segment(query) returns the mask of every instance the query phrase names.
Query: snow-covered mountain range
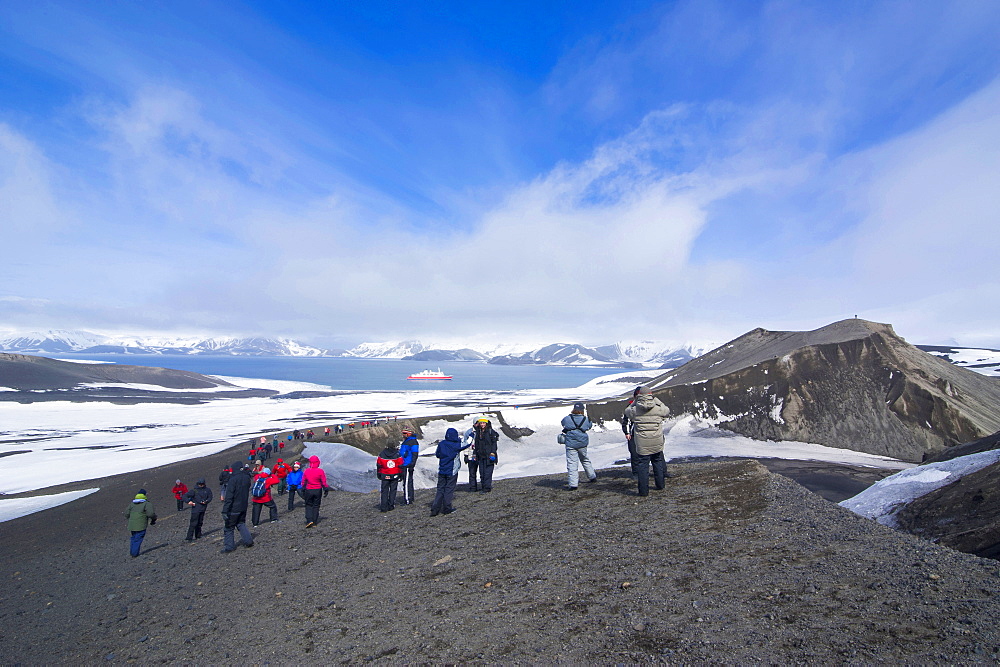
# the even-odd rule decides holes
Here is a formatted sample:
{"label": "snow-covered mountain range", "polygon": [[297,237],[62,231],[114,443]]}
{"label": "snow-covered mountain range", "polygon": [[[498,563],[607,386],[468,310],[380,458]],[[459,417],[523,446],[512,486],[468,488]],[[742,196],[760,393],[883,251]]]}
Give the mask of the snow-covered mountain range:
{"label": "snow-covered mountain range", "polygon": [[11,335],[0,338],[0,351],[39,355],[66,354],[174,354],[252,356],[335,356],[341,352],[327,350],[305,345],[289,339],[258,337],[171,338],[163,337],[109,336],[83,331],[52,331]]}
{"label": "snow-covered mountain range", "polygon": [[[37,355],[76,354],[171,354],[249,356],[339,357],[383,359],[403,359],[433,362],[452,361],[477,361],[509,365],[578,365],[619,367],[651,367],[676,368],[699,356],[716,346],[650,340],[624,341],[592,347],[569,343],[473,343],[458,341],[434,341],[427,343],[417,340],[363,343],[347,351],[323,349],[290,339],[258,336],[250,337],[188,337],[108,335],[76,330],[52,330],[43,332],[0,334],[0,351]],[[943,346],[918,345],[920,349],[984,375],[1000,377],[1000,350]]]}
{"label": "snow-covered mountain range", "polygon": [[574,343],[520,344],[434,342],[426,344],[420,341],[410,340],[381,343],[365,343],[349,350],[343,356],[370,358],[391,358],[428,361],[479,360],[494,364],[511,365],[576,365],[626,367],[655,366],[669,368],[677,367],[705,352],[708,348],[704,346],[657,341],[620,342],[596,347],[589,347]]}

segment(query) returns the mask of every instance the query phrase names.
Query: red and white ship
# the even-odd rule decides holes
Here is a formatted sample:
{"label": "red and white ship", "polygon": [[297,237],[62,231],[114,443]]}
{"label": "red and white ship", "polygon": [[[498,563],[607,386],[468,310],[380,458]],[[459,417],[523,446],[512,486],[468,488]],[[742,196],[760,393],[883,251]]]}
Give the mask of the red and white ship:
{"label": "red and white ship", "polygon": [[449,380],[453,379],[453,376],[444,374],[439,368],[437,371],[425,370],[408,376],[407,380]]}

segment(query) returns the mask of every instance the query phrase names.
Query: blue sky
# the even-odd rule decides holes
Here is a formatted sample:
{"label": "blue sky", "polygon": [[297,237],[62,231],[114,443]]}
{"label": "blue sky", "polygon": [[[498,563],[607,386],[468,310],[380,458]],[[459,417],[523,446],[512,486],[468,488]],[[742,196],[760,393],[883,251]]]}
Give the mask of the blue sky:
{"label": "blue sky", "polygon": [[0,225],[6,250],[0,272],[0,328],[23,331],[56,328],[138,333],[271,334],[334,345],[404,338],[600,342],[640,339],[722,342],[752,328],[811,329],[853,315],[892,323],[910,342],[1000,346],[1000,281],[993,270],[1000,242],[1000,4],[993,2],[618,2],[586,3],[0,2]]}

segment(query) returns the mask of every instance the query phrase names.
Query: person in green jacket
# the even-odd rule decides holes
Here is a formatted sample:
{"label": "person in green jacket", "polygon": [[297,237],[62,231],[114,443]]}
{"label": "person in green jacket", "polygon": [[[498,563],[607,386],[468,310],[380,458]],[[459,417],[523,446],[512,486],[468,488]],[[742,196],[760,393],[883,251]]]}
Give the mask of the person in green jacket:
{"label": "person in green jacket", "polygon": [[124,513],[128,521],[128,528],[131,533],[130,554],[134,558],[139,556],[142,542],[146,532],[147,525],[154,525],[157,517],[152,505],[146,498],[146,490],[141,488]]}

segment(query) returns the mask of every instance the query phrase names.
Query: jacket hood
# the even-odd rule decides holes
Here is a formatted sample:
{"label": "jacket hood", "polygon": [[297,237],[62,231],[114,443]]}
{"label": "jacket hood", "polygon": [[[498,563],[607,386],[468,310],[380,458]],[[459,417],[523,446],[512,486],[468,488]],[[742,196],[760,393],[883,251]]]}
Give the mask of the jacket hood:
{"label": "jacket hood", "polygon": [[398,447],[392,444],[387,446],[380,452],[379,457],[386,459],[394,459],[400,457],[400,451]]}
{"label": "jacket hood", "polygon": [[456,442],[461,442],[461,440],[458,431],[454,428],[448,428],[445,436],[445,440]]}
{"label": "jacket hood", "polygon": [[656,400],[652,394],[640,394],[635,401],[636,407],[644,412],[651,410],[655,406]]}
{"label": "jacket hood", "polygon": [[320,465],[320,460],[318,456],[314,455],[309,458],[309,468],[318,468]]}
{"label": "jacket hood", "polygon": [[231,472],[236,472],[242,469],[243,465],[243,461],[234,461],[231,467]]}

